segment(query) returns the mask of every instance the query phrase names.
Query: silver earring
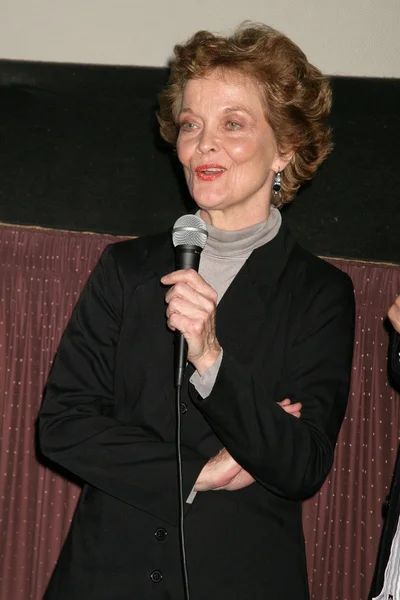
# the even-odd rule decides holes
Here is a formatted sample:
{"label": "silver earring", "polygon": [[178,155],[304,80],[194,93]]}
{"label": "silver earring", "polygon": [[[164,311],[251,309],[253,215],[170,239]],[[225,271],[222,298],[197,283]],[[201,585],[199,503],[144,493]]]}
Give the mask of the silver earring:
{"label": "silver earring", "polygon": [[281,173],[279,169],[278,172],[275,174],[273,183],[272,188],[273,192],[275,196],[280,192],[281,188]]}

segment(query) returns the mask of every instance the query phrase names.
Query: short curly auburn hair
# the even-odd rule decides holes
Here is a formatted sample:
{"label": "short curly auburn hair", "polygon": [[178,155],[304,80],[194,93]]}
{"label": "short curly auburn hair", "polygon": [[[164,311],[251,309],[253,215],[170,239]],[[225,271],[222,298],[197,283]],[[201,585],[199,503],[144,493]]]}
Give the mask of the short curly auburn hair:
{"label": "short curly auburn hair", "polygon": [[169,83],[160,96],[158,118],[162,138],[175,146],[179,132],[178,119],[182,104],[184,86],[189,79],[202,78],[216,70],[231,71],[251,78],[259,85],[265,105],[265,116],[274,133],[279,152],[283,155],[290,150],[294,150],[293,157],[282,173],[280,193],[272,196],[272,202],[278,207],[291,201],[302,184],[311,179],[332,148],[331,133],[327,120],[331,106],[331,93],[328,81],[316,67],[309,63],[306,56],[296,44],[283,34],[264,24],[244,22],[231,36],[225,37],[215,35],[207,31],[199,31],[185,43],[176,45],[170,67]]}

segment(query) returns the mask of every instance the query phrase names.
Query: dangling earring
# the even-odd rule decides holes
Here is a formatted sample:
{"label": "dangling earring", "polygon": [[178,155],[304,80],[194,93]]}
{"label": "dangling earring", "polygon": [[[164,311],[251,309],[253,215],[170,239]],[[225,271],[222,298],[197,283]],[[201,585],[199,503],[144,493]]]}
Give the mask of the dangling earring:
{"label": "dangling earring", "polygon": [[275,197],[276,196],[279,194],[279,193],[281,189],[281,172],[282,171],[278,170],[274,177],[272,188]]}

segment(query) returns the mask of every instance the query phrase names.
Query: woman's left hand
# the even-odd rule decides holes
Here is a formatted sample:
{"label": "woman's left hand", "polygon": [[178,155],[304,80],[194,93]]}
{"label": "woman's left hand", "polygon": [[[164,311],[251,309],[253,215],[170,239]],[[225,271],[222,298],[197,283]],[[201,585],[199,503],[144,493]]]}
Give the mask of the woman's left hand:
{"label": "woman's left hand", "polygon": [[215,327],[217,294],[213,288],[207,284],[201,276],[193,269],[179,270],[162,277],[161,282],[165,285],[173,286],[168,290],[165,298],[168,306],[166,311],[168,327],[173,331],[178,330],[183,334],[188,345],[188,359],[201,375],[215,362],[221,351],[216,335]]}
{"label": "woman's left hand", "polygon": [[215,457],[211,458],[203,468],[194,486],[194,491],[217,491],[221,490],[230,491],[234,491],[246,487],[254,482],[254,478],[237,463],[224,447]]}

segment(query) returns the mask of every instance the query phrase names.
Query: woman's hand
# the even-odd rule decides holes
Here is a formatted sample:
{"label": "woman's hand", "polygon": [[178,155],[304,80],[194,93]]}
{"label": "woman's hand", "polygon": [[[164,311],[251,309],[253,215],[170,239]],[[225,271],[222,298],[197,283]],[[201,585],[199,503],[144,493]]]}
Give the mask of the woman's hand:
{"label": "woman's hand", "polygon": [[301,414],[302,405],[300,402],[292,403],[290,399],[287,398],[277,404],[282,407],[285,411],[285,412],[294,416],[298,418],[300,418]]}
{"label": "woman's hand", "polygon": [[[220,490],[231,491],[235,491],[248,486],[254,482],[254,478],[237,463],[225,448],[214,457],[209,460],[200,473],[194,487],[194,491],[216,491]],[[301,410],[302,406],[300,402],[292,404],[289,398],[277,403],[288,413],[298,418],[301,416]]]}
{"label": "woman's hand", "polygon": [[395,330],[399,333],[400,333],[400,296],[398,296],[393,304],[390,308],[388,312],[388,316]]}
{"label": "woman's hand", "polygon": [[178,330],[183,334],[188,345],[188,359],[201,375],[213,364],[220,354],[221,348],[216,337],[215,326],[217,294],[196,271],[190,269],[175,271],[161,278],[161,282],[166,285],[172,286],[168,291],[165,298],[168,306],[166,311],[168,327],[173,331]]}
{"label": "woman's hand", "polygon": [[244,487],[253,483],[254,479],[245,471],[240,466],[232,457],[224,447],[215,457],[211,458],[203,468],[195,484],[194,489],[196,491],[223,490],[229,489],[230,484],[235,481],[242,471],[246,474],[248,482],[241,487]]}

